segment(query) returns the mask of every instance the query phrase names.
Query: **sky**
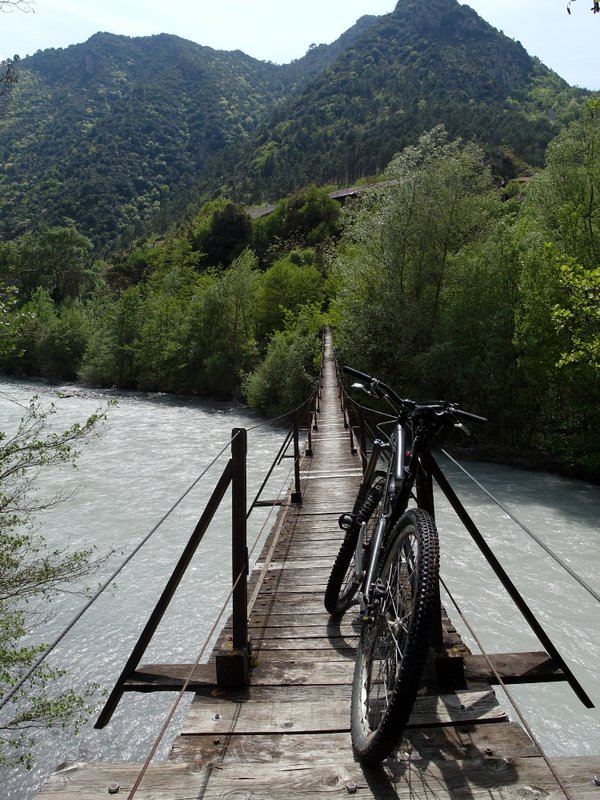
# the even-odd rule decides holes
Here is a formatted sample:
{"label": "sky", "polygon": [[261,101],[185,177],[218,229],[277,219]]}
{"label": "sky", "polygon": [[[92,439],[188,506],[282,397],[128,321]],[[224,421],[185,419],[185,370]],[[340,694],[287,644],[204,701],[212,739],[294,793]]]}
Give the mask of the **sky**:
{"label": "sky", "polygon": [[[240,50],[257,59],[285,63],[304,55],[311,44],[331,43],[365,14],[383,15],[392,11],[396,4],[394,0],[238,0],[78,0],[29,0],[35,12],[0,11],[0,58],[29,55],[51,47],[60,48],[83,42],[98,31],[134,36],[170,33],[216,49]],[[566,13],[568,0],[459,0],[464,4],[470,5],[481,17],[513,39],[520,41],[527,51],[555,71],[570,84],[600,91],[600,14],[591,14],[592,0],[571,0],[571,14]],[[6,0],[0,0],[0,8],[6,8]]]}

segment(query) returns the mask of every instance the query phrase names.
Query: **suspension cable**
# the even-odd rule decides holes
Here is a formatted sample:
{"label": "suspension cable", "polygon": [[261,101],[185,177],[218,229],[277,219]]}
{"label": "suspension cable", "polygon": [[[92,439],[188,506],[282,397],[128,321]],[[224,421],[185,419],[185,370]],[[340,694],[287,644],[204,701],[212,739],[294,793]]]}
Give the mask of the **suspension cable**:
{"label": "suspension cable", "polygon": [[562,792],[567,800],[574,800],[569,790],[564,783],[551,762],[543,747],[531,728],[519,706],[514,696],[510,691],[492,661],[479,638],[441,576],[440,577],[440,582],[464,624],[480,650],[496,680],[503,690],[518,716],[524,728],[534,744],[538,749],[543,759]]}
{"label": "suspension cable", "polygon": [[79,610],[68,624],[49,646],[45,649],[21,678],[0,701],[0,710],[9,702],[23,685],[27,681],[96,601],[113,582],[125,567],[187,496],[206,474],[232,443],[233,439],[228,442],[194,481],[190,485],[123,561],[105,581],[83,607]]}
{"label": "suspension cable", "polygon": [[[79,610],[56,638],[44,650],[17,682],[0,700],[0,711],[4,708],[26,682],[38,669],[84,615],[114,581],[140,550],[201,480],[229,447],[234,437],[229,440],[200,474],[188,487],[138,544],[97,590],[83,607]],[[298,411],[310,402],[312,395],[309,399],[292,410],[281,415],[253,426],[247,431],[253,431],[286,417]]]}
{"label": "suspension cable", "polygon": [[457,461],[445,450],[442,447],[441,452],[456,466],[474,483],[507,515],[544,550],[585,590],[600,604],[600,594],[596,591],[579,575],[535,533],[523,523],[502,503]]}
{"label": "suspension cable", "polygon": [[298,412],[311,403],[315,395],[316,389],[315,389],[308,398],[296,407],[277,416],[263,421],[254,425],[254,426],[247,428],[247,432],[251,432],[289,417]]}
{"label": "suspension cable", "polygon": [[[202,645],[195,661],[188,673],[182,686],[179,690],[175,699],[136,779],[128,795],[127,800],[133,799],[158,749],[192,679],[193,673],[198,666],[204,654],[224,615],[228,605],[239,582],[246,573],[243,569],[237,576],[230,589],[213,624]],[[250,558],[256,549],[274,509],[274,505],[269,511],[255,538],[248,557]],[[281,496],[290,479],[296,460],[295,458],[292,465],[285,476],[277,496]]]}

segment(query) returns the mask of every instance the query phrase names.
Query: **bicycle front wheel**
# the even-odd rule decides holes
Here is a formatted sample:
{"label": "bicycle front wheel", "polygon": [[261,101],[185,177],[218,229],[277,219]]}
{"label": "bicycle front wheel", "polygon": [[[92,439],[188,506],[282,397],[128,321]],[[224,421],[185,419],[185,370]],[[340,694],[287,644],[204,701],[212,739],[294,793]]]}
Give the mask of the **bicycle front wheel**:
{"label": "bicycle front wheel", "polygon": [[409,719],[418,690],[430,642],[436,609],[439,573],[439,547],[436,526],[430,515],[420,509],[411,509],[405,513],[395,525],[381,560],[368,619],[363,622],[358,649],[352,690],[351,727],[353,750],[362,763],[377,764],[389,755],[399,741]]}
{"label": "bicycle front wheel", "polygon": [[384,482],[379,479],[369,490],[362,504],[345,536],[333,566],[325,591],[324,604],[327,611],[333,615],[341,615],[350,607],[359,585],[360,579],[356,576],[355,561],[356,548],[361,527],[363,523],[367,523],[362,547],[367,547],[370,540],[374,524],[379,517],[378,508],[381,503],[384,491]]}

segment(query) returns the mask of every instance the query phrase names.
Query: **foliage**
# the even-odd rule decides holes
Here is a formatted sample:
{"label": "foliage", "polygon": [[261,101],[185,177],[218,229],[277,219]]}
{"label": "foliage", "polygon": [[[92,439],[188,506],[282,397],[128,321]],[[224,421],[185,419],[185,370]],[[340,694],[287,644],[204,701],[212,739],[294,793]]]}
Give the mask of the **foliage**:
{"label": "foliage", "polygon": [[[21,60],[18,82],[6,99],[0,126],[2,216],[0,234],[7,241],[44,228],[74,226],[94,244],[96,256],[126,245],[153,230],[164,234],[172,223],[192,214],[199,201],[226,196],[235,202],[254,203],[281,197],[311,183],[345,185],[382,171],[394,154],[440,121],[452,135],[479,141],[502,177],[513,177],[529,165],[541,165],[546,144],[561,127],[575,118],[587,92],[572,88],[514,43],[486,24],[471,9],[452,0],[424,3],[402,0],[390,15],[363,18],[332,45],[319,45],[288,66],[261,62],[242,54],[217,51],[168,35],[139,38],[96,34],[88,42],[61,50],[47,50]],[[227,205],[204,265],[229,264],[250,242],[243,240],[243,226],[235,232],[236,247],[230,254],[222,233],[244,221]]]}
{"label": "foliage", "polygon": [[246,140],[283,91],[285,81],[280,68],[243,55],[212,50],[170,35],[136,38],[99,33],[85,43],[62,50],[47,50],[21,60],[18,84],[14,86],[0,126],[0,140],[5,167],[0,178],[3,207],[1,234],[9,239],[43,225],[64,227],[73,220],[82,234],[90,238],[97,250],[114,246],[121,236],[132,238],[157,221],[164,227],[186,206],[211,158],[229,144]]}
{"label": "foliage", "polygon": [[559,283],[563,297],[562,302],[555,305],[552,310],[552,319],[559,331],[567,330],[571,345],[569,349],[560,356],[559,366],[576,363],[588,366],[595,371],[600,370],[600,267],[586,269],[571,258],[558,265]]}
{"label": "foliage", "polygon": [[199,252],[198,267],[203,268],[211,266],[229,266],[250,242],[251,224],[250,218],[243,208],[222,197],[204,205],[191,224],[191,241],[192,249]]}
{"label": "foliage", "polygon": [[258,294],[259,335],[261,339],[274,332],[283,328],[286,316],[290,313],[297,313],[302,306],[312,304],[320,307],[324,299],[323,276],[313,263],[302,263],[302,255],[295,250],[290,256],[278,260],[264,272],[261,279]]}
{"label": "foliage", "polygon": [[[54,550],[34,530],[34,518],[41,512],[66,499],[64,492],[49,496],[41,494],[38,485],[39,476],[61,466],[74,465],[82,444],[98,433],[106,412],[99,412],[61,432],[56,432],[52,423],[55,406],[42,404],[38,397],[33,397],[16,431],[0,434],[0,701],[16,685],[43,649],[45,645],[29,646],[22,644],[23,637],[45,618],[48,600],[61,592],[82,590],[82,581],[97,567],[99,560],[94,558],[91,550]],[[86,716],[86,696],[94,687],[90,687],[81,696],[70,690],[58,692],[52,686],[63,671],[42,665],[24,687],[18,690],[3,708],[0,718],[0,764],[22,763],[28,765],[32,729],[80,722]]]}
{"label": "foliage", "polygon": [[92,243],[72,226],[62,227],[42,228],[37,235],[27,234],[15,241],[4,243],[0,248],[0,274],[6,282],[18,285],[22,299],[29,299],[37,288],[41,287],[48,291],[52,299],[59,302],[68,298],[73,299],[91,291],[98,278],[90,258]]}
{"label": "foliage", "polygon": [[263,127],[247,151],[247,168],[239,167],[231,181],[236,198],[253,198],[258,186],[265,196],[280,196],[314,179],[323,184],[351,185],[363,176],[381,173],[397,151],[415,142],[421,133],[442,122],[452,136],[475,140],[486,150],[502,178],[513,177],[523,164],[541,166],[546,145],[559,129],[575,118],[588,92],[573,89],[525,51],[518,42],[512,41],[488,25],[469,7],[450,0],[427,2],[401,0],[392,13],[377,20],[299,95],[291,97]]}
{"label": "foliage", "polygon": [[19,309],[17,288],[13,286],[7,286],[0,283],[0,361],[13,356],[17,350],[17,344],[21,328],[26,318],[24,312]]}
{"label": "foliage", "polygon": [[265,358],[257,368],[244,379],[244,391],[248,402],[251,407],[270,414],[279,414],[288,412],[301,405],[309,396],[314,385],[320,362],[319,333],[325,322],[317,306],[304,306],[294,315],[289,313],[284,329],[275,332],[269,343]]}
{"label": "foliage", "polygon": [[405,395],[446,397],[489,417],[490,423],[485,435],[492,454],[500,445],[502,456],[524,450],[537,462],[557,466],[571,474],[600,478],[598,346],[600,339],[598,251],[599,243],[598,181],[600,165],[595,157],[600,139],[600,122],[593,101],[578,120],[565,129],[549,147],[547,166],[530,181],[523,196],[501,195],[492,189],[479,152],[471,145],[448,141],[438,127],[393,159],[382,189],[357,203],[346,213],[344,236],[332,265],[332,318],[336,324],[336,346],[343,359],[392,381]]}
{"label": "foliage", "polygon": [[417,146],[407,148],[391,162],[384,187],[353,208],[348,214],[348,235],[355,245],[346,259],[343,254],[334,267],[339,275],[338,318],[340,346],[345,358],[368,371],[375,367],[407,391],[433,391],[432,377],[411,360],[411,354],[426,351],[436,345],[451,272],[458,269],[456,257],[462,248],[485,236],[499,210],[498,200],[492,191],[489,175],[483,166],[481,153],[473,143],[449,142],[444,128],[438,127],[421,137]]}

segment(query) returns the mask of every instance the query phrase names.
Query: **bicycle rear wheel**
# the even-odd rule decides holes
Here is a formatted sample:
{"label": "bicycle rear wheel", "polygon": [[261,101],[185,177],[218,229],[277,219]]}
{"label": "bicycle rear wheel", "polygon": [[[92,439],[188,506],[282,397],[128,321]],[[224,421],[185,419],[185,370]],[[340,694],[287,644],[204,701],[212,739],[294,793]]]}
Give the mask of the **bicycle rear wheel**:
{"label": "bicycle rear wheel", "polygon": [[349,608],[356,593],[360,580],[356,578],[355,564],[356,548],[361,527],[363,523],[367,523],[364,540],[364,547],[368,545],[374,525],[379,516],[376,512],[382,500],[384,488],[384,481],[379,480],[371,486],[364,501],[347,531],[333,566],[326,588],[324,602],[326,610],[333,615],[341,615]]}
{"label": "bicycle rear wheel", "polygon": [[420,509],[411,509],[405,513],[395,525],[378,570],[374,602],[367,621],[363,622],[358,648],[352,691],[351,726],[353,749],[357,757],[365,764],[376,764],[389,755],[399,741],[409,719],[420,684],[422,672],[429,647],[436,607],[439,575],[439,547],[436,526],[430,515]]}

